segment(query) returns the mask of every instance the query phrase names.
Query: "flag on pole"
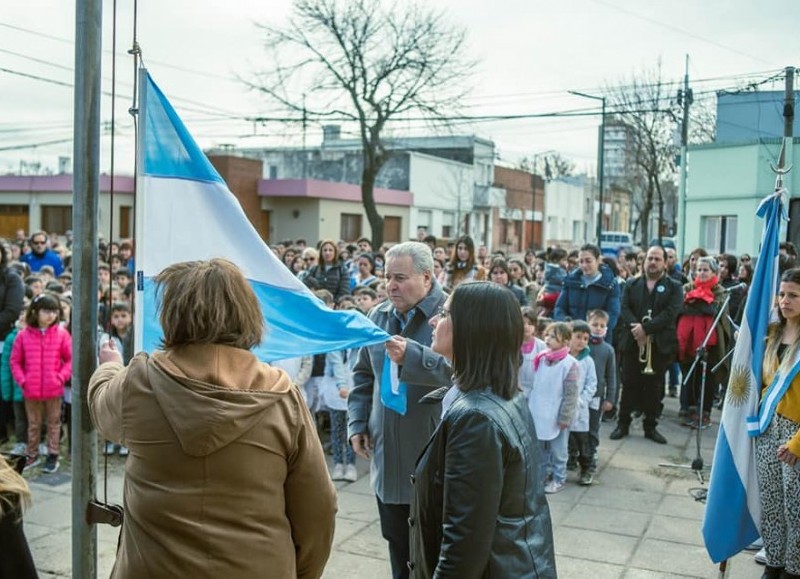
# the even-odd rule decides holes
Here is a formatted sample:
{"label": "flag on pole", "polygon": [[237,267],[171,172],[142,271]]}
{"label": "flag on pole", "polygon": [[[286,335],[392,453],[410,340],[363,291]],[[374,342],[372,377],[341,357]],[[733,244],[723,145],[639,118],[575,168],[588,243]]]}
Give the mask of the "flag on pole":
{"label": "flag on pole", "polygon": [[778,263],[781,220],[786,218],[784,203],[784,192],[781,188],[760,203],[756,214],[765,220],[758,260],[746,301],[744,316],[734,350],[730,375],[714,456],[702,530],[707,551],[716,564],[736,554],[759,537],[761,513],[759,491],[756,472],[755,439],[748,431],[748,419],[758,415],[759,397],[762,386],[762,367],[767,329],[770,319],[778,284]]}
{"label": "flag on pole", "polygon": [[282,264],[252,226],[237,200],[192,137],[167,99],[143,68],[140,73],[139,130],[139,157],[137,171],[136,250],[136,350],[155,351],[163,334],[159,323],[154,278],[166,266],[178,262],[219,257],[232,261],[242,270],[258,297],[267,326],[266,338],[253,352],[262,360],[271,361],[351,348],[385,341],[389,336],[358,311],[332,311]]}

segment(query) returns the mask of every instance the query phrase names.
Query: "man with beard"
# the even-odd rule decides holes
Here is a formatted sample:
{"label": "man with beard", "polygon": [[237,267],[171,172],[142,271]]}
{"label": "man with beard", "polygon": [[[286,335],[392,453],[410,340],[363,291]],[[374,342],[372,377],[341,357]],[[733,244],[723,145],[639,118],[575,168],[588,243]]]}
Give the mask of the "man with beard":
{"label": "man with beard", "polygon": [[[651,246],[647,252],[643,275],[633,279],[624,285],[619,326],[624,329],[621,334],[622,377],[623,387],[617,427],[609,437],[614,441],[629,435],[632,411],[639,409],[644,413],[644,437],[664,445],[667,440],[656,429],[661,397],[664,387],[664,373],[669,364],[673,362],[678,348],[676,322],[683,300],[683,291],[681,285],[666,274],[666,252],[662,246]],[[645,354],[650,340],[652,374],[643,373],[647,363],[639,360]]]}
{"label": "man with beard", "polygon": [[56,277],[62,273],[64,268],[61,258],[57,253],[47,247],[47,242],[48,238],[47,233],[42,230],[31,235],[30,240],[31,252],[21,255],[20,260],[28,264],[32,272],[37,272],[45,265],[52,265]]}

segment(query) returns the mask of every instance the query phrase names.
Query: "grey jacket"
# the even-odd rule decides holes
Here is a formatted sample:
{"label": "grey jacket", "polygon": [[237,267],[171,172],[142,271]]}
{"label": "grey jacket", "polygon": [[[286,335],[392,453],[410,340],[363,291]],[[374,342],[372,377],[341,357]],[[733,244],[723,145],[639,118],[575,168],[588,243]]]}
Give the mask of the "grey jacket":
{"label": "grey jacket", "polygon": [[407,384],[407,413],[401,415],[383,406],[380,399],[380,385],[386,349],[383,344],[362,347],[354,369],[354,385],[348,396],[348,439],[356,434],[368,433],[373,443],[371,470],[371,481],[377,496],[382,502],[392,504],[410,504],[412,492],[409,476],[413,473],[416,460],[439,422],[441,405],[421,405],[417,402],[433,389],[450,384],[452,371],[446,359],[429,349],[432,330],[428,323],[447,298],[436,281],[427,296],[415,306],[415,315],[402,331],[393,313],[394,307],[389,300],[373,309],[369,316],[374,323],[392,335],[398,334],[408,338],[404,364],[400,369],[400,380]]}

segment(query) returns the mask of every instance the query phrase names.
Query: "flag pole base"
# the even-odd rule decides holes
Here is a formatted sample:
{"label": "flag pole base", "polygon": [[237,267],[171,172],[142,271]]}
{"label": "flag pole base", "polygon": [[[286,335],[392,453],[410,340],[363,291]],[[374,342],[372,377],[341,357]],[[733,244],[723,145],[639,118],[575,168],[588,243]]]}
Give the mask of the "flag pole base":
{"label": "flag pole base", "polygon": [[712,465],[705,466],[702,458],[699,456],[693,460],[691,464],[663,463],[659,463],[659,467],[682,469],[693,471],[701,484],[706,484],[704,471],[710,471]]}

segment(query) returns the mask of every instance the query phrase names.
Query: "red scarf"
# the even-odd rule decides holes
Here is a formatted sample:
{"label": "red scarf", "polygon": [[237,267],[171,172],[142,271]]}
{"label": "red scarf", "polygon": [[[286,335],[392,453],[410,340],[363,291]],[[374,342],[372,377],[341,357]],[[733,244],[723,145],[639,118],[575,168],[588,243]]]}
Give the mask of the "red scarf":
{"label": "red scarf", "polygon": [[521,353],[524,354],[528,354],[532,352],[536,344],[535,338],[529,342],[523,342],[521,346]]}
{"label": "red scarf", "polygon": [[696,278],[693,283],[693,289],[686,293],[684,302],[688,303],[693,300],[701,300],[708,304],[712,303],[714,299],[713,287],[718,283],[718,276],[714,276],[705,283]]}
{"label": "red scarf", "polygon": [[540,364],[542,359],[546,360],[548,364],[552,364],[565,358],[569,353],[569,347],[566,346],[557,350],[546,350],[536,355],[533,361],[534,369],[538,370]]}

